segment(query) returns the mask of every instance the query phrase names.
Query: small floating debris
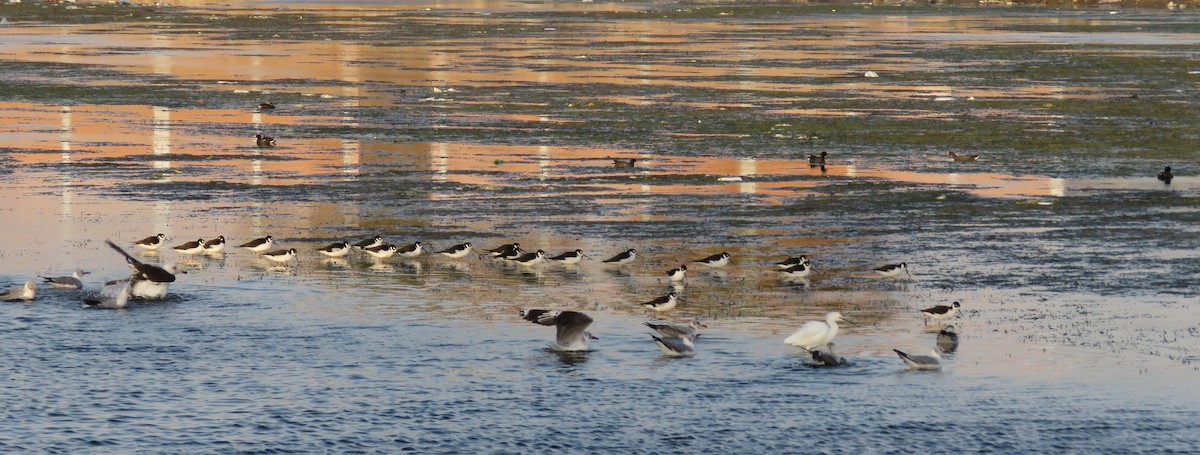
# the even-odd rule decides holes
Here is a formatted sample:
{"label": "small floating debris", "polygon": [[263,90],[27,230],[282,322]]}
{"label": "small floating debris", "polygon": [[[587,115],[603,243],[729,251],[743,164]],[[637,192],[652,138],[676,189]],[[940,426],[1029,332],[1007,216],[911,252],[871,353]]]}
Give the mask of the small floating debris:
{"label": "small floating debris", "polygon": [[0,25],[8,25],[9,23],[9,21],[7,19],[7,17],[0,17]]}
{"label": "small floating debris", "polygon": [[876,72],[872,71],[868,71],[864,73],[864,77],[869,78],[878,78],[879,76]]}
{"label": "small floating debris", "polygon": [[240,94],[248,94],[251,92],[248,90],[238,89],[233,91],[235,92],[233,93]]}
{"label": "small floating debris", "polygon": [[957,99],[956,98],[949,96],[939,96],[934,98],[934,101],[938,101],[942,102],[949,101],[954,101]]}
{"label": "small floating debris", "polygon": [[334,96],[329,94],[323,94],[319,96],[324,99],[329,99],[334,98]]}
{"label": "small floating debris", "polygon": [[730,177],[721,177],[717,179],[717,181],[722,182],[739,182],[743,181],[743,178],[738,176],[732,176]]}

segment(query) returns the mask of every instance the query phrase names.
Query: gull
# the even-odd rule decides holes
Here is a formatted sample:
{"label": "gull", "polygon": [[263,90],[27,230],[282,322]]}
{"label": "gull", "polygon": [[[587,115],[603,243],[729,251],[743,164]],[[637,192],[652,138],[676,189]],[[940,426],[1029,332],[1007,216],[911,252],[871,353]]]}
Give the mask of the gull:
{"label": "gull", "polygon": [[159,283],[169,283],[175,281],[175,274],[160,267],[154,265],[143,263],[127,253],[110,240],[105,240],[107,244],[125,257],[127,262],[136,272],[135,277],[152,282]]}
{"label": "gull", "polygon": [[931,318],[940,321],[951,318],[958,313],[960,306],[960,302],[954,301],[951,306],[940,305],[920,310],[920,312],[925,318],[925,322],[928,323],[928,319]]}
{"label": "gull", "polygon": [[657,312],[664,312],[675,308],[677,304],[677,292],[671,292],[666,295],[647,302],[642,303],[641,305]]}
{"label": "gull", "polygon": [[872,269],[880,276],[886,278],[895,278],[899,276],[902,271],[911,279],[911,275],[908,271],[906,262],[903,262],[895,264],[890,264]]}
{"label": "gull", "polygon": [[694,341],[699,335],[699,327],[707,328],[705,324],[700,323],[699,319],[694,319],[686,325],[674,324],[659,324],[648,322],[644,324],[666,338],[687,338]]}
{"label": "gull", "polygon": [[85,308],[110,309],[123,309],[127,306],[131,293],[131,285],[128,284],[123,286],[116,296],[104,300],[88,299],[84,299]]}
{"label": "gull", "polygon": [[2,294],[0,294],[0,300],[5,301],[10,301],[23,300],[30,301],[36,298],[38,291],[36,284],[32,280],[28,280],[22,287],[17,287],[6,291]]}
{"label": "gull", "polygon": [[655,335],[651,335],[655,343],[659,348],[663,355],[670,357],[683,357],[695,355],[694,346],[692,340],[686,337],[670,338],[660,337]]}
{"label": "gull", "polygon": [[848,362],[844,358],[837,355],[834,351],[834,343],[829,342],[824,350],[811,351],[812,358],[815,362],[819,362],[817,366],[839,366],[844,365]]}
{"label": "gull", "polygon": [[159,233],[158,235],[152,236],[133,242],[134,245],[145,250],[156,250],[165,244],[165,234]]}
{"label": "gull", "polygon": [[892,349],[911,369],[920,370],[935,370],[941,368],[940,361],[941,357],[935,350],[931,349],[931,356],[912,356],[900,350]]}
{"label": "gull", "polygon": [[955,328],[952,324],[939,331],[936,341],[937,346],[944,352],[949,353],[955,352],[959,344],[959,339]]}
{"label": "gull", "polygon": [[80,289],[83,285],[81,278],[82,276],[91,273],[83,270],[75,270],[71,276],[49,277],[42,277],[45,283],[55,288]]}
{"label": "gull", "polygon": [[587,351],[591,339],[598,339],[585,330],[593,322],[592,318],[583,313],[574,311],[558,311],[539,309],[521,311],[521,317],[526,320],[537,324],[556,327],[556,342],[549,345],[550,349],[557,351]]}
{"label": "gull", "polygon": [[830,343],[837,335],[839,328],[837,324],[839,321],[853,324],[853,322],[845,318],[838,312],[828,312],[824,321],[810,321],[805,323],[794,333],[783,341],[787,344],[797,346],[810,352],[810,353]]}

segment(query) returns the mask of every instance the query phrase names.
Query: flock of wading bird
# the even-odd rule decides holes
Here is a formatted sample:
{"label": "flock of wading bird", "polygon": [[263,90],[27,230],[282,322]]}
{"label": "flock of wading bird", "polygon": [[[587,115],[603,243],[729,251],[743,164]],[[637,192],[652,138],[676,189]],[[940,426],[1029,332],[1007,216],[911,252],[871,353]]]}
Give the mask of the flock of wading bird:
{"label": "flock of wading bird", "polygon": [[[159,266],[141,261],[110,240],[106,244],[119,253],[134,272],[127,278],[106,282],[105,286],[119,286],[120,290],[113,295],[84,299],[85,308],[125,309],[131,300],[154,300],[164,298],[177,273],[186,273],[171,265]],[[594,319],[579,311],[529,309],[519,315],[529,322],[557,328],[555,342],[549,345],[550,349],[561,352],[589,351],[590,341],[596,339],[587,329]],[[463,259],[473,254],[526,267],[547,263],[574,265],[589,257],[580,248],[550,257],[542,250],[526,251],[516,242],[479,252],[468,241],[433,253],[451,259]],[[811,353],[815,366],[846,366],[847,361],[833,352],[833,341],[839,330],[839,322],[854,323],[837,312],[829,312],[823,320],[807,322],[783,341]],[[329,258],[343,258],[356,250],[375,259],[379,265],[392,256],[415,258],[427,252],[421,241],[401,246],[385,243],[381,235],[353,243],[342,241],[317,249],[316,253]],[[697,318],[684,324],[647,322],[646,326],[656,331],[650,336],[664,356],[687,357],[695,354],[695,342],[704,326]],[[910,355],[897,349],[896,354],[913,369],[940,369],[940,352],[951,353],[958,348],[958,336],[953,326],[945,326],[937,334],[936,347],[929,356]],[[281,266],[298,259],[299,253],[296,248],[276,249],[277,244],[271,235],[242,243],[239,247]],[[784,281],[802,281],[805,285],[812,271],[812,264],[808,256],[790,257],[773,265]],[[226,243],[223,235],[210,240],[198,239],[172,247],[173,251],[190,258],[200,254],[215,256],[224,255]],[[0,294],[0,301],[31,301],[37,298],[38,287],[31,279],[25,285]],[[89,272],[77,270],[70,276],[42,277],[43,283],[55,288],[83,288],[82,277]],[[675,309],[679,295],[674,291],[640,305],[658,314]],[[901,262],[871,269],[872,273],[881,278],[911,278],[907,263]],[[960,310],[959,302],[920,310],[926,318],[941,321],[954,317]],[[732,254],[721,252],[689,263],[715,269],[732,265]],[[149,254],[166,245],[166,236],[162,233],[133,242],[133,246]],[[602,261],[605,265],[622,266],[633,262],[639,257],[634,249],[628,249]],[[686,280],[688,264],[667,271],[666,278],[676,285]]]}

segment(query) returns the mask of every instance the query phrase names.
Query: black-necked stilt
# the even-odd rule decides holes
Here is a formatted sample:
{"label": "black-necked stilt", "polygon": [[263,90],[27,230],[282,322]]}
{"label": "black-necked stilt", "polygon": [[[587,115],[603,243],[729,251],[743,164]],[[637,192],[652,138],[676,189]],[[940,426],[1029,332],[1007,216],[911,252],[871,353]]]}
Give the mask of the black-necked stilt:
{"label": "black-necked stilt", "polygon": [[523,310],[520,315],[524,320],[542,325],[556,327],[556,343],[549,345],[552,350],[559,351],[587,351],[590,341],[597,338],[585,330],[594,320],[584,313],[573,311],[557,311],[538,309],[532,310]]}
{"label": "black-necked stilt", "polygon": [[260,103],[258,107],[261,110],[268,110],[275,109],[276,107],[272,102],[268,101],[266,102]]}
{"label": "black-necked stilt", "polygon": [[268,235],[268,236],[252,240],[241,245],[240,247],[256,253],[260,255],[274,246],[275,244],[272,236]]}
{"label": "black-necked stilt", "polygon": [[709,267],[718,268],[727,266],[731,261],[731,256],[727,251],[704,258],[692,262],[701,264]]}
{"label": "black-necked stilt", "polygon": [[635,158],[612,158],[614,166],[619,167],[631,167],[635,166],[637,159]]}
{"label": "black-necked stilt", "polygon": [[648,322],[644,324],[654,330],[664,337],[669,338],[688,338],[693,340],[699,336],[699,328],[708,328],[697,319],[694,319],[686,325],[674,324],[659,324]]}
{"label": "black-necked stilt", "polygon": [[636,253],[634,249],[629,249],[601,262],[620,265],[631,263],[636,257]]}
{"label": "black-necked stilt", "polygon": [[671,338],[667,338],[651,335],[655,343],[661,351],[663,355],[670,357],[683,357],[695,355],[694,345],[691,339],[685,337]]}
{"label": "black-necked stilt", "polygon": [[878,275],[885,278],[896,278],[902,273],[906,274],[911,280],[911,275],[908,271],[906,262],[902,262],[895,264],[890,264],[875,268],[872,270]]}
{"label": "black-necked stilt", "polygon": [[913,356],[896,349],[892,349],[911,369],[922,370],[935,370],[941,368],[940,361],[941,357],[935,350],[931,350],[931,356]]}
{"label": "black-necked stilt", "polygon": [[297,252],[296,248],[286,249],[287,250],[282,249],[264,253],[262,255],[264,258],[277,263],[285,263],[297,257]]}
{"label": "black-necked stilt", "polygon": [[683,281],[686,277],[687,265],[682,265],[679,267],[671,270],[667,272],[667,275],[672,282],[678,282]]}
{"label": "black-necked stilt", "polygon": [[197,254],[203,251],[204,241],[202,238],[197,240],[188,242],[174,247],[172,248],[178,253],[190,256]]}
{"label": "black-necked stilt", "polygon": [[510,259],[514,262],[524,266],[532,266],[543,261],[545,257],[545,252],[539,249],[535,252],[530,253],[526,253],[518,257]]}
{"label": "black-necked stilt", "polygon": [[256,145],[261,148],[267,148],[276,146],[276,142],[275,138],[261,135],[262,134],[256,134]]}
{"label": "black-necked stilt", "polygon": [[351,245],[354,249],[363,250],[369,248],[373,248],[384,244],[383,236],[375,236],[375,237],[367,239],[362,240]]}
{"label": "black-necked stilt", "polygon": [[980,155],[959,155],[952,151],[947,155],[955,161],[965,162],[963,161],[975,161],[979,159]]}
{"label": "black-necked stilt", "polygon": [[808,157],[810,166],[822,166],[826,164],[826,159],[828,152],[823,151],[818,155],[811,155]]}
{"label": "black-necked stilt", "polygon": [[457,259],[465,257],[473,251],[472,244],[469,242],[456,245],[437,252],[439,254],[450,258]]}
{"label": "black-necked stilt", "polygon": [[510,243],[486,251],[484,252],[494,258],[503,258],[505,259],[518,257],[523,253],[519,243]]}
{"label": "black-necked stilt", "polygon": [[344,241],[342,242],[336,242],[317,250],[319,253],[327,257],[334,258],[338,258],[343,257],[350,253],[352,247],[350,243]]}
{"label": "black-necked stilt", "polygon": [[84,299],[85,307],[89,308],[106,309],[122,309],[126,307],[131,296],[131,285],[125,284],[115,296],[107,299]]}
{"label": "black-necked stilt", "polygon": [[417,257],[422,253],[423,249],[422,243],[418,241],[411,244],[406,245],[399,247],[396,253],[397,254],[402,257],[409,258]]}
{"label": "black-necked stilt", "polygon": [[397,246],[389,244],[384,244],[373,247],[363,248],[364,252],[379,260],[379,263],[382,263],[384,259],[393,256],[399,249]]}
{"label": "black-necked stilt", "polygon": [[158,235],[152,236],[133,242],[134,245],[145,250],[156,250],[165,244],[165,234],[159,233]]}
{"label": "black-necked stilt", "polygon": [[581,249],[575,249],[577,250],[565,252],[556,256],[548,258],[549,260],[569,265],[578,264],[584,258],[589,256],[583,253]]}
{"label": "black-necked stilt", "polygon": [[214,254],[222,252],[225,246],[225,238],[221,235],[214,239],[204,242],[203,247],[203,252],[207,254]]}
{"label": "black-necked stilt", "polygon": [[948,306],[944,305],[940,305],[920,310],[920,312],[926,319],[926,324],[929,318],[931,318],[940,321],[951,318],[957,314],[960,308],[960,303],[956,301]]}
{"label": "black-necked stilt", "polygon": [[168,270],[154,265],[143,263],[127,253],[110,240],[106,240],[105,243],[125,257],[128,264],[137,272],[135,278],[148,281],[155,283],[169,283],[175,281],[175,274]]}
{"label": "black-necked stilt", "polygon": [[[130,289],[131,296],[138,299],[151,300],[163,299],[166,296],[170,283],[162,282],[157,282],[137,277],[130,279],[128,285]],[[174,265],[168,265],[163,268],[170,273],[175,273]]]}
{"label": "black-necked stilt", "polygon": [[1169,165],[1165,169],[1157,175],[1157,179],[1167,184],[1170,184],[1173,178],[1172,169]]}
{"label": "black-necked stilt", "polygon": [[0,295],[0,301],[12,301],[21,300],[30,301],[36,299],[38,291],[37,285],[31,280],[27,280],[23,286],[10,289],[1,294]]}
{"label": "black-necked stilt", "polygon": [[811,353],[825,346],[835,338],[839,330],[838,322],[854,323],[845,318],[838,312],[829,312],[823,321],[810,321],[805,323],[795,332],[783,341],[787,344],[800,347]]}
{"label": "black-necked stilt", "polygon": [[954,326],[952,325],[948,325],[939,331],[936,341],[938,348],[947,353],[951,353],[955,352],[959,344],[959,338]]}
{"label": "black-necked stilt", "polygon": [[647,302],[641,303],[641,305],[656,312],[662,312],[670,310],[676,307],[677,303],[677,293],[673,292],[668,293],[668,294]]}
{"label": "black-necked stilt", "polygon": [[83,270],[75,270],[70,276],[48,277],[42,277],[45,283],[55,288],[77,289],[82,288],[83,284],[81,280],[82,276],[91,273]]}
{"label": "black-necked stilt", "polygon": [[808,278],[811,274],[812,268],[806,263],[799,263],[795,265],[779,271],[784,278],[791,279],[803,279]]}
{"label": "black-necked stilt", "polygon": [[775,263],[776,266],[781,269],[786,269],[799,264],[811,264],[809,259],[806,255],[802,255],[797,257],[790,257],[780,262]]}

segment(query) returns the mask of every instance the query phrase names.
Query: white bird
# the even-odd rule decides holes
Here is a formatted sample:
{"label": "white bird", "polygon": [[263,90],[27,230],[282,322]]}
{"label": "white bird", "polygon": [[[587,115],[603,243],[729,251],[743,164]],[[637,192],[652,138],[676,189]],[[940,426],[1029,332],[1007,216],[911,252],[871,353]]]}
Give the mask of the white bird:
{"label": "white bird", "polygon": [[699,335],[699,327],[708,328],[697,319],[694,319],[686,325],[672,324],[659,324],[648,322],[644,324],[666,338],[687,338],[694,341]]}
{"label": "white bird", "polygon": [[583,313],[574,311],[557,311],[538,309],[523,310],[521,314],[523,319],[537,324],[556,327],[556,342],[548,346],[554,351],[587,351],[591,339],[598,339],[585,330],[593,322],[592,318]]}
{"label": "white bird", "polygon": [[82,288],[83,284],[81,280],[81,276],[91,273],[83,270],[75,270],[71,276],[49,277],[42,277],[45,283],[55,288],[60,288],[77,289]]}
{"label": "white bird", "polygon": [[131,286],[127,284],[128,285],[123,286],[116,296],[104,300],[86,299],[84,300],[86,307],[90,308],[105,309],[122,309],[126,307],[131,294]]}
{"label": "white bird", "polygon": [[940,362],[941,356],[933,349],[931,349],[931,356],[911,356],[897,349],[893,349],[896,354],[912,369],[919,370],[935,370],[941,368]]}
{"label": "white bird", "polygon": [[654,335],[651,335],[655,343],[659,348],[663,355],[670,357],[680,357],[691,356],[695,354],[693,341],[687,337],[669,338],[665,338]]}
{"label": "white bird", "polygon": [[38,289],[34,281],[28,279],[23,286],[10,289],[0,295],[0,301],[10,301],[23,300],[30,301],[36,299]]}
{"label": "white bird", "polygon": [[787,344],[797,346],[811,352],[828,344],[836,337],[839,329],[837,322],[845,322],[853,324],[853,322],[845,318],[838,312],[828,312],[824,321],[810,321],[805,323],[794,333],[783,341]]}

